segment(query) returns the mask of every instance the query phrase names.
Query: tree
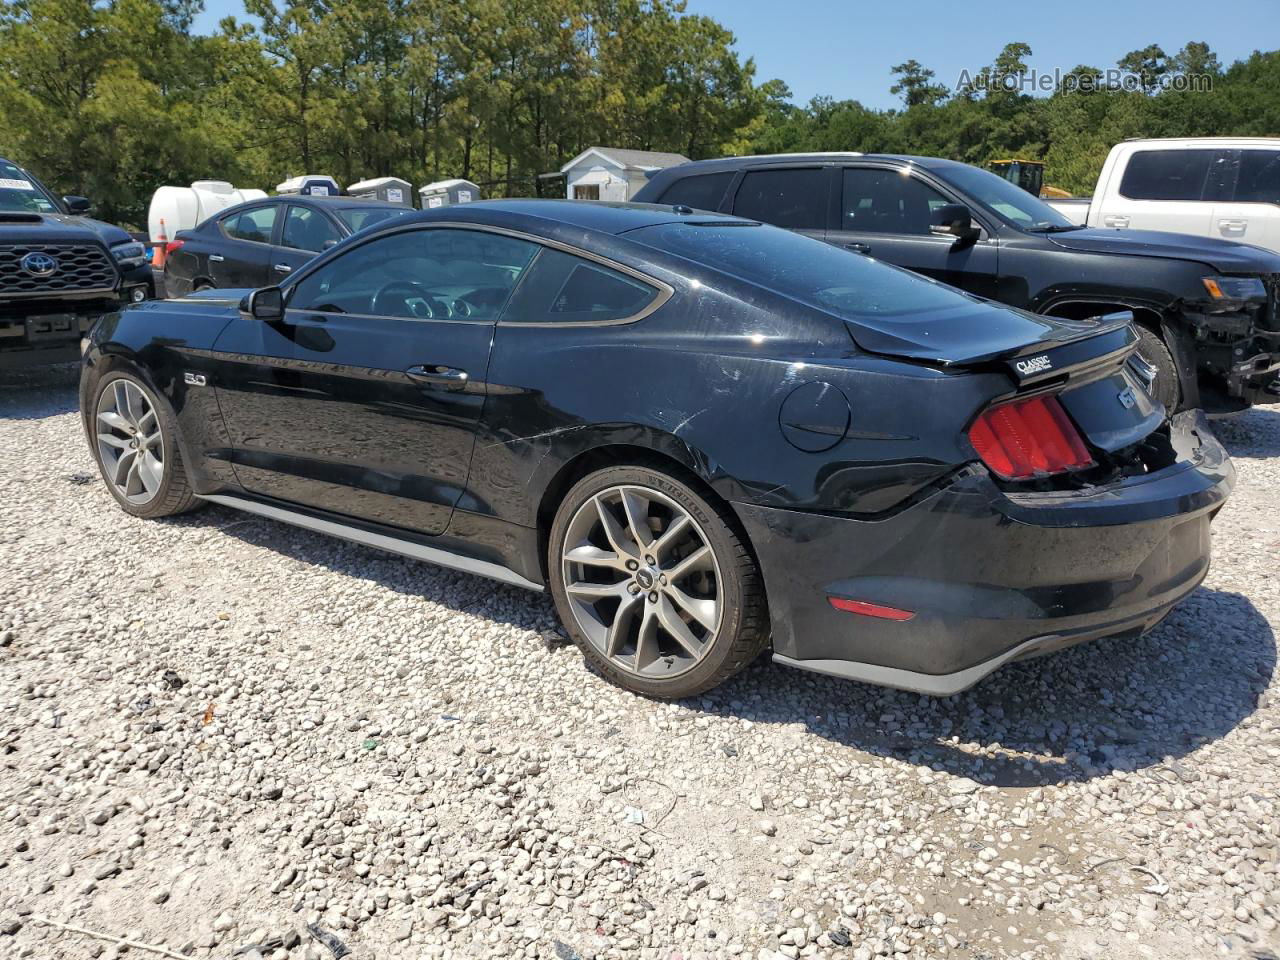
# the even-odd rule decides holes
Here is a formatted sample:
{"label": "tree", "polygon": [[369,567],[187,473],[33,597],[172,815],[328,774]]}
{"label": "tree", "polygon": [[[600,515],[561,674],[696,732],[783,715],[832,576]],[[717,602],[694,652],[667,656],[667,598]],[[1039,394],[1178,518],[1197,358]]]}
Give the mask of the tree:
{"label": "tree", "polygon": [[890,73],[898,78],[897,82],[889,88],[891,93],[901,96],[907,109],[919,106],[933,107],[946,98],[948,92],[944,86],[931,82],[935,76],[934,71],[926,69],[914,58],[892,67]]}
{"label": "tree", "polygon": [[1166,54],[1158,44],[1151,44],[1145,48],[1128,53],[1118,61],[1117,66],[1123,71],[1136,77],[1141,91],[1147,94],[1152,94],[1158,89],[1162,78],[1168,71],[1169,67]]}

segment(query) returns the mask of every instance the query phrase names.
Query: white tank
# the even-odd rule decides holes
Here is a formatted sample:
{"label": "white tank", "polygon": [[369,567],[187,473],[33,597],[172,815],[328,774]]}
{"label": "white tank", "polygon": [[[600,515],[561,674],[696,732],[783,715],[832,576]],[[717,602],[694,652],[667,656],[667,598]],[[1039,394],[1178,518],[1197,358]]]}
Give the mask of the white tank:
{"label": "white tank", "polygon": [[190,187],[164,186],[158,189],[151,200],[148,218],[148,233],[153,242],[158,239],[162,218],[166,235],[171,241],[178,230],[192,229],[212,215],[242,202],[266,197],[266,193],[258,189],[237,189],[229,182],[213,180],[195,181]]}

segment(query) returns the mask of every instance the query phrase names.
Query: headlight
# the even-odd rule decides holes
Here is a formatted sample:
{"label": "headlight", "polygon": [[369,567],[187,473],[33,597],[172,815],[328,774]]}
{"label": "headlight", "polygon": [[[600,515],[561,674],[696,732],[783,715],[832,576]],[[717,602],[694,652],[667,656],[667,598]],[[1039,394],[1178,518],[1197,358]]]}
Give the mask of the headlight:
{"label": "headlight", "polygon": [[1255,277],[1203,277],[1203,285],[1214,300],[1265,300],[1267,295],[1266,289],[1262,279]]}
{"label": "headlight", "polygon": [[146,261],[146,248],[141,242],[130,242],[111,247],[111,253],[118,263],[124,266],[134,266]]}

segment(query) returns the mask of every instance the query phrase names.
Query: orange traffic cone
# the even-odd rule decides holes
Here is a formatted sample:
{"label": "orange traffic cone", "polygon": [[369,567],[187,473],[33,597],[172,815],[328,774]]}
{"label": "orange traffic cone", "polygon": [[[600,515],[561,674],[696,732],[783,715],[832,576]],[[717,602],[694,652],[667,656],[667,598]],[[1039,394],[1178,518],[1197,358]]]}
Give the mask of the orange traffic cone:
{"label": "orange traffic cone", "polygon": [[156,269],[164,269],[167,251],[168,239],[166,232],[164,219],[162,218],[160,222],[159,232],[157,237],[153,239],[153,249],[152,266]]}

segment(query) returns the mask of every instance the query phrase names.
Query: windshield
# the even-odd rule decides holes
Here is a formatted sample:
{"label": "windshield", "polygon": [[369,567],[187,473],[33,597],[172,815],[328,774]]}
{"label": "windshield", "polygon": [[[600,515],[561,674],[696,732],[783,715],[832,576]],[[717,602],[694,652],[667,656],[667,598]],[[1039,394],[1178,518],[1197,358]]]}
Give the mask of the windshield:
{"label": "windshield", "polygon": [[981,203],[991,208],[1017,226],[1027,230],[1066,229],[1078,229],[1079,226],[1032,194],[990,172],[971,166],[958,164],[953,166],[948,165],[941,174],[946,180]]}
{"label": "windshield", "polygon": [[364,208],[341,208],[334,211],[343,222],[353,233],[375,224],[413,211],[407,207],[401,207],[389,206],[385,208],[368,209]]}
{"label": "windshield", "polygon": [[778,228],[756,224],[676,222],[628,231],[627,237],[775,291],[848,320],[892,319],[896,322],[937,321],[941,312],[969,313],[975,308],[975,301],[956,290],[858,254]]}
{"label": "windshield", "polygon": [[34,181],[23,171],[7,161],[0,161],[0,212],[33,213],[59,213],[57,206],[44,192],[40,185]]}

